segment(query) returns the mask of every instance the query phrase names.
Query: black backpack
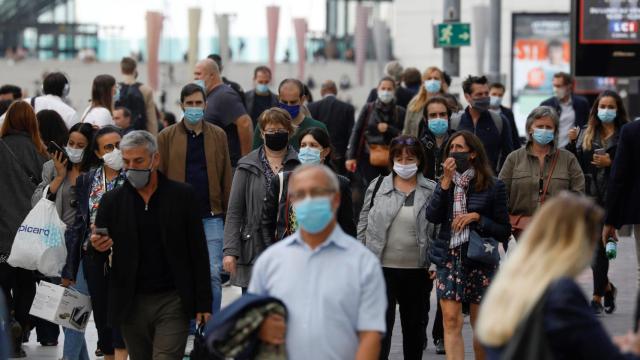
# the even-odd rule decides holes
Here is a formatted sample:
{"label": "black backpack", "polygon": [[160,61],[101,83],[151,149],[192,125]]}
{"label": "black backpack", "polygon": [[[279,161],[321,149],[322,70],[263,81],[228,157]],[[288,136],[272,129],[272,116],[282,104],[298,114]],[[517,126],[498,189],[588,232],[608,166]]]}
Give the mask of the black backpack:
{"label": "black backpack", "polygon": [[131,113],[131,127],[136,130],[147,130],[147,122],[146,107],[144,97],[140,89],[141,83],[137,82],[133,84],[128,84],[120,83],[120,95],[119,100],[115,102],[116,107],[126,107]]}

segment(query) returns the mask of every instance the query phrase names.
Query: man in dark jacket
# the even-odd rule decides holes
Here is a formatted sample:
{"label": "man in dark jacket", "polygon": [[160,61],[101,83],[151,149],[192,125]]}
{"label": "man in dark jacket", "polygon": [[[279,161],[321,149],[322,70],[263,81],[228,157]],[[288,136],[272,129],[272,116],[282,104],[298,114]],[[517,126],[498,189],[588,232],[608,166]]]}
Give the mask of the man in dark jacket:
{"label": "man in dark jacket", "polygon": [[91,239],[92,246],[99,252],[111,251],[111,262],[108,319],[114,327],[119,326],[132,359],[155,359],[161,352],[168,359],[182,359],[189,331],[189,320],[195,318],[197,322],[207,321],[210,316],[212,300],[208,254],[199,209],[192,205],[198,202],[192,186],[170,180],[156,170],[161,162],[155,137],[146,131],[133,131],[125,136],[120,143],[126,172],[127,182],[122,186],[105,194],[101,201]]}
{"label": "man in dark jacket", "polygon": [[552,82],[554,95],[540,104],[541,105],[550,106],[558,112],[560,119],[558,147],[563,149],[569,142],[569,132],[573,127],[582,128],[587,124],[590,109],[588,101],[584,97],[576,95],[572,92],[574,80],[570,74],[562,72],[554,74]]}
{"label": "man in dark jacket", "polygon": [[490,85],[490,110],[495,112],[499,114],[508,121],[511,129],[511,134],[513,146],[513,151],[521,147],[521,143],[520,138],[515,120],[514,115],[511,109],[503,105],[502,101],[506,90],[505,86],[501,83],[496,82]]}
{"label": "man in dark jacket", "polygon": [[311,117],[322,122],[327,126],[331,139],[332,144],[335,149],[335,158],[336,166],[340,171],[344,170],[345,155],[355,118],[355,110],[353,106],[336,98],[337,87],[334,81],[328,80],[321,85],[321,95],[323,99],[309,104],[307,109],[311,112]]}
{"label": "man in dark jacket", "polygon": [[[640,263],[640,189],[638,185],[640,181],[640,142],[640,119],[624,126],[621,131],[615,158],[611,170],[607,193],[605,226],[603,230],[603,242],[610,237],[615,237],[615,229],[628,224],[634,224],[634,234],[636,241],[636,254]],[[637,278],[640,283],[640,270]]]}
{"label": "man in dark jacket", "polygon": [[272,107],[277,107],[278,102],[277,95],[272,92],[269,88],[272,80],[272,74],[270,69],[265,66],[258,66],[254,71],[254,76],[253,80],[256,88],[245,93],[245,107],[253,122],[253,128],[257,126],[258,119],[262,112]]}

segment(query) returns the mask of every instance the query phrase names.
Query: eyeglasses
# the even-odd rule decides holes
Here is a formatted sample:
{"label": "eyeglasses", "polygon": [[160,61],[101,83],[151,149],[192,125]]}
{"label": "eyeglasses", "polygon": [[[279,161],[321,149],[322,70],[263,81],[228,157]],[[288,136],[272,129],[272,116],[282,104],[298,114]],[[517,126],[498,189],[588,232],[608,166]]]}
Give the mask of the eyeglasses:
{"label": "eyeglasses", "polygon": [[114,144],[105,144],[103,147],[104,151],[106,152],[110,152],[114,150],[115,148],[119,148],[119,146],[120,142],[118,142]]}
{"label": "eyeglasses", "polygon": [[314,188],[307,192],[301,191],[293,193],[289,193],[289,199],[293,202],[301,201],[308,197],[314,198],[319,197],[330,195],[336,192],[332,189],[324,188]]}
{"label": "eyeglasses", "polygon": [[417,141],[416,139],[411,137],[406,137],[408,138],[396,138],[391,141],[391,145],[403,145],[412,146],[416,145]]}

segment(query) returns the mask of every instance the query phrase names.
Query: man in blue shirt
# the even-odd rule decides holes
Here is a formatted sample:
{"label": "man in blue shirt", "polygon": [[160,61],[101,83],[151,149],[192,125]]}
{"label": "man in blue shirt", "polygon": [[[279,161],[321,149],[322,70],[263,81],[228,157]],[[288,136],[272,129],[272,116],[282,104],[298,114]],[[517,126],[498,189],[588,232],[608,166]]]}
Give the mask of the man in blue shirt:
{"label": "man in blue shirt", "polygon": [[501,116],[489,111],[490,104],[489,89],[489,83],[485,76],[470,76],[462,83],[465,99],[469,105],[463,112],[457,126],[452,130],[467,130],[473,133],[481,139],[494,171],[498,173],[502,163],[513,149],[511,125]]}
{"label": "man in blue shirt", "polygon": [[385,332],[386,292],[380,264],[377,258],[356,240],[345,234],[336,222],[335,214],[340,202],[339,183],[334,173],[324,165],[301,165],[291,175],[288,192],[296,213],[299,229],[296,233],[272,246],[262,253],[254,265],[248,292],[280,298],[285,304],[289,313],[285,330],[283,317],[273,315],[266,319],[261,328],[260,336],[263,341],[274,344],[286,343],[288,359],[378,359],[381,339]]}

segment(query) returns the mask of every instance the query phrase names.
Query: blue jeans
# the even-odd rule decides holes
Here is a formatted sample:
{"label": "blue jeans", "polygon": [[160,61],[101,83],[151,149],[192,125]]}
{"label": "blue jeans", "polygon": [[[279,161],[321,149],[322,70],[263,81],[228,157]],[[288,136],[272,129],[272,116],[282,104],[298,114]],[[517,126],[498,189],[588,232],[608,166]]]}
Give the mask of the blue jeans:
{"label": "blue jeans", "polygon": [[204,218],[203,223],[209,256],[212,294],[213,298],[212,310],[212,314],[216,314],[220,311],[222,296],[221,279],[220,274],[222,270],[223,231],[224,227],[222,218]]}
{"label": "blue jeans", "polygon": [[[63,360],[90,360],[85,339],[84,333],[63,327],[65,337],[64,337]],[[76,278],[76,283],[72,288],[85,295],[89,295],[88,287],[84,273],[82,261],[79,266]]]}

